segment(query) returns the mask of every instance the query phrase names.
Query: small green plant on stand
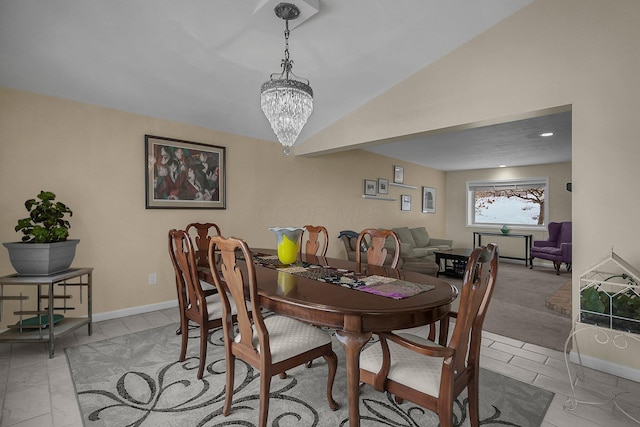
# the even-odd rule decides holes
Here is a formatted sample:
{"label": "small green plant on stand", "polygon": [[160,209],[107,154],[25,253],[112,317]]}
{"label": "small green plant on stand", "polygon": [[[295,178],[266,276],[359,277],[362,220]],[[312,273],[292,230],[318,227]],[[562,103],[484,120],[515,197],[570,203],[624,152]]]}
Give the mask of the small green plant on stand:
{"label": "small green plant on stand", "polygon": [[48,191],[42,191],[37,195],[37,199],[30,199],[25,202],[25,206],[29,213],[29,217],[20,219],[14,230],[23,232],[22,241],[28,243],[49,243],[66,241],[69,234],[70,222],[65,219],[65,215],[73,216],[71,209],[61,202],[55,201],[56,195]]}
{"label": "small green plant on stand", "polygon": [[610,293],[595,287],[584,288],[581,292],[581,309],[592,313],[582,313],[581,318],[583,322],[591,323],[603,326],[607,326],[608,320],[610,316],[616,316],[613,320],[613,328],[619,330],[624,330],[629,332],[640,333],[640,297],[637,290],[638,284],[630,277],[625,274],[608,277],[605,281],[616,277],[620,277],[628,282],[629,288],[622,292]]}

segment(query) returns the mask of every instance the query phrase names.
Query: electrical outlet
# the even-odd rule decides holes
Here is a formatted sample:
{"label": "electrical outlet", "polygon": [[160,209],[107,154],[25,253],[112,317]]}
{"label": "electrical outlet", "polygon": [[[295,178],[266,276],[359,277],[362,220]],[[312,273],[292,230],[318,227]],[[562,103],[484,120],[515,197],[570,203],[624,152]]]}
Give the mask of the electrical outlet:
{"label": "electrical outlet", "polygon": [[157,283],[157,273],[151,273],[149,274],[148,283],[150,285],[156,285]]}

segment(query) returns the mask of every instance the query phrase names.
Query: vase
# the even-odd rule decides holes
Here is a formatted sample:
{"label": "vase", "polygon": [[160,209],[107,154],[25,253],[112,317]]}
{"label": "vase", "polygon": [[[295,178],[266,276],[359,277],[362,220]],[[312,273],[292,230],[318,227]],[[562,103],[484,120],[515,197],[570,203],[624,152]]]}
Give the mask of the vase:
{"label": "vase", "polygon": [[277,252],[279,261],[283,264],[288,265],[293,263],[297,260],[299,240],[304,228],[292,227],[272,227],[268,229],[272,231],[276,234],[277,242]]}

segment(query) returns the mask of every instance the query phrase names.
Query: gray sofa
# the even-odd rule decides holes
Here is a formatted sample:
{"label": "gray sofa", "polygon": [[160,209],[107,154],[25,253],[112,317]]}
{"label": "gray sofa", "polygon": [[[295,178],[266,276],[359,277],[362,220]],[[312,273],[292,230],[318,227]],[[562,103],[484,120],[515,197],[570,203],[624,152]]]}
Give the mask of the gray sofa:
{"label": "gray sofa", "polygon": [[[435,263],[433,253],[438,250],[447,250],[452,248],[453,241],[439,238],[431,238],[428,233],[425,227],[416,227],[414,228],[402,227],[392,229],[398,236],[401,243],[401,248],[399,268],[425,274],[434,275],[438,272],[438,267]],[[358,233],[350,230],[341,231],[339,237],[343,242],[349,260],[355,261],[355,249]],[[395,245],[389,239],[385,245],[388,251],[386,264],[390,263],[395,250]]]}
{"label": "gray sofa", "polygon": [[[434,252],[440,250],[452,250],[453,240],[430,237],[426,227],[417,227],[413,228],[403,227],[391,228],[398,236],[401,243],[401,258],[405,258],[409,259],[414,258],[433,257]],[[387,246],[393,248],[393,243],[388,241]]]}

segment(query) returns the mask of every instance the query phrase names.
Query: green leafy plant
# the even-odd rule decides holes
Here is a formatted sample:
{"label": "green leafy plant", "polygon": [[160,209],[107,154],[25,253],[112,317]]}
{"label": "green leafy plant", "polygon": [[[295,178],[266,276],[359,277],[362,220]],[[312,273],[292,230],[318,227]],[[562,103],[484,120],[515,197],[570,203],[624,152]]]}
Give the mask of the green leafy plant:
{"label": "green leafy plant", "polygon": [[25,202],[25,207],[29,213],[29,217],[20,219],[14,230],[23,232],[22,241],[28,243],[51,243],[55,242],[66,241],[69,234],[70,222],[65,219],[65,215],[72,216],[72,211],[64,203],[55,201],[56,195],[48,191],[42,191],[37,195],[37,199],[30,199]]}
{"label": "green leafy plant", "polygon": [[581,307],[586,310],[598,313],[605,313],[605,310],[608,305],[609,301],[608,302],[609,295],[603,291],[599,291],[593,287],[591,287],[583,290],[581,294]]}
{"label": "green leafy plant", "polygon": [[640,313],[640,297],[637,292],[638,285],[633,278],[625,274],[608,277],[605,282],[615,277],[619,277],[628,282],[629,288],[623,292],[609,293],[595,287],[584,288],[581,292],[581,309],[592,313],[581,313],[581,320],[590,323],[601,324],[606,326],[608,316],[615,316],[612,322],[613,329],[630,331],[631,332],[640,333]]}

